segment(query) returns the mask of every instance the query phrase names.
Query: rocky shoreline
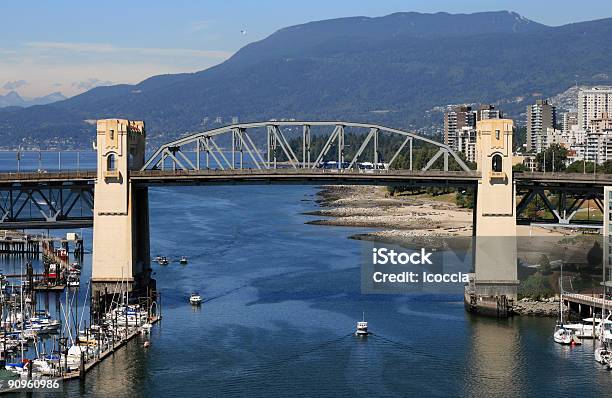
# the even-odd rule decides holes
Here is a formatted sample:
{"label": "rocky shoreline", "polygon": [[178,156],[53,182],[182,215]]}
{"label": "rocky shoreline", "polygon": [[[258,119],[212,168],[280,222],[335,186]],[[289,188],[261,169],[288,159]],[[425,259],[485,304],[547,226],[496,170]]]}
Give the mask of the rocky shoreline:
{"label": "rocky shoreline", "polygon": [[559,298],[553,298],[541,300],[535,300],[527,298],[522,298],[513,306],[513,312],[518,315],[533,316],[555,317],[559,316]]}
{"label": "rocky shoreline", "polygon": [[334,226],[376,228],[381,230],[350,236],[354,239],[380,241],[402,245],[413,243],[417,237],[460,236],[470,236],[472,218],[470,210],[462,209],[452,203],[442,200],[437,201],[419,195],[390,196],[384,187],[362,186],[324,186],[318,194],[319,198],[316,202],[321,206],[320,210],[304,213],[308,215],[326,217],[307,222],[308,224]]}

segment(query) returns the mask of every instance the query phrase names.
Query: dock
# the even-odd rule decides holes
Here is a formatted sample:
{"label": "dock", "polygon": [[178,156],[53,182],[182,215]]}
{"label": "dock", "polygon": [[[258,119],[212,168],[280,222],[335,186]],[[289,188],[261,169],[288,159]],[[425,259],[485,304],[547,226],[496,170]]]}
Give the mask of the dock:
{"label": "dock", "polygon": [[[56,380],[66,381],[78,379],[85,379],[87,373],[101,363],[105,359],[134,339],[141,334],[141,329],[135,326],[130,329],[132,329],[125,338],[124,337],[110,345],[96,357],[87,361],[81,369],[66,373],[59,377],[48,379],[51,380]],[[6,389],[0,390],[0,395],[11,393],[19,392],[23,391],[23,388],[14,388],[10,389]],[[154,325],[162,319],[161,315],[157,315],[150,318],[149,323]]]}
{"label": "dock", "polygon": [[595,309],[601,310],[599,312],[605,308],[609,311],[612,311],[612,300],[608,299],[604,299],[602,293],[593,293],[589,294],[579,293],[563,293],[563,304],[572,310],[577,312],[582,315],[593,315]]}
{"label": "dock", "polygon": [[0,238],[0,254],[15,255],[38,255],[40,252],[40,236],[35,236],[29,235],[16,231],[5,231]]}
{"label": "dock", "polygon": [[[62,378],[64,381],[71,380],[78,378],[85,378],[85,374],[99,364],[106,358],[113,353],[123,347],[141,333],[139,327],[134,327],[132,331],[129,332],[127,336],[109,346],[106,350],[100,353],[98,357],[92,359],[85,363],[84,369],[74,371],[64,374]],[[153,325],[161,320],[161,316],[153,316],[149,322]]]}

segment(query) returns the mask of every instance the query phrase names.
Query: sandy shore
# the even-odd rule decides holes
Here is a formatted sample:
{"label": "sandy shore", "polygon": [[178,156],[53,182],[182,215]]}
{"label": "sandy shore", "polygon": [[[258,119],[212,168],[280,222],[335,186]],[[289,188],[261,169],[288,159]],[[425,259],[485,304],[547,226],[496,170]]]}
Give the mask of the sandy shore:
{"label": "sandy shore", "polygon": [[353,236],[357,238],[384,241],[400,241],[417,236],[471,236],[472,214],[470,210],[462,209],[451,203],[442,201],[428,200],[418,196],[390,196],[384,187],[368,186],[325,186],[319,193],[321,209],[307,214],[327,217],[323,219],[311,221],[309,224],[360,227],[381,228],[381,230]]}
{"label": "sandy shore", "polygon": [[[324,217],[307,223],[319,225],[375,228],[379,230],[353,235],[352,238],[357,239],[379,241],[404,245],[408,244],[413,245],[417,238],[429,237],[472,236],[472,210],[461,208],[454,204],[454,193],[440,196],[418,195],[407,195],[391,196],[385,187],[371,186],[324,186],[318,194],[318,202],[322,209],[306,214]],[[517,226],[517,236],[541,236],[560,237],[566,235],[570,232],[539,227]]]}

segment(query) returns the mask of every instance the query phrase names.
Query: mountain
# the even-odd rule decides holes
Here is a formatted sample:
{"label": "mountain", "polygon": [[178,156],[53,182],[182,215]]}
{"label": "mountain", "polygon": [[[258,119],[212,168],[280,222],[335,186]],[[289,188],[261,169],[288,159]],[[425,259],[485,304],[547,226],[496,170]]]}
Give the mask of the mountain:
{"label": "mountain", "polygon": [[36,105],[44,105],[59,101],[67,99],[64,95],[59,92],[55,92],[44,96],[31,99],[25,99],[19,95],[16,91],[11,91],[4,96],[0,95],[0,108],[11,107],[26,107]]}
{"label": "mountain", "polygon": [[25,106],[25,101],[18,93],[14,91],[11,91],[5,95],[4,96],[0,95],[0,108],[5,107],[11,107],[15,106],[20,107]]}
{"label": "mountain", "polygon": [[[373,122],[401,128],[424,128],[433,122],[424,115],[432,108],[448,104],[482,102],[499,104],[510,116],[518,116],[534,99],[556,95],[579,81],[583,84],[605,84],[612,75],[612,18],[552,27],[529,20],[513,12],[502,11],[470,14],[447,14],[397,13],[382,17],[352,17],[313,22],[281,29],[263,40],[247,45],[222,64],[196,73],[155,76],[135,85],[120,85],[96,88],[77,96],[48,105],[0,112],[0,132],[19,140],[35,141],[60,136],[87,147],[94,138],[94,118],[122,117],[146,120],[150,142],[154,145],[188,131],[201,130],[229,123],[234,115],[245,121],[291,118],[300,119],[337,119]],[[438,128],[442,120],[433,120]]]}

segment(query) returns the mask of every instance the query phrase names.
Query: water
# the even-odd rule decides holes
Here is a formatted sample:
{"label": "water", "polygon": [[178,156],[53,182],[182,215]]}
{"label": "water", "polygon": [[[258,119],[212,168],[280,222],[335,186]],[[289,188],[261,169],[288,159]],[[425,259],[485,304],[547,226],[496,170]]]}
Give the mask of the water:
{"label": "water", "polygon": [[[152,330],[151,347],[145,349],[135,340],[88,374],[86,382],[66,382],[64,396],[122,397],[153,396],[346,397],[463,396],[607,396],[612,389],[612,375],[594,362],[591,342],[574,348],[558,346],[552,342],[553,319],[517,317],[507,320],[478,318],[464,312],[461,296],[420,296],[364,295],[360,293],[361,243],[346,238],[360,229],[304,225],[311,217],[300,214],[318,207],[313,201],[316,186],[219,186],[211,187],[153,188],[150,193],[152,255],[164,255],[176,260],[186,254],[190,264],[153,265],[162,302],[163,320]],[[349,335],[364,311],[374,335],[363,341]],[[187,297],[193,290],[212,300],[197,308],[190,307]],[[89,278],[91,257],[86,254],[82,279]],[[91,231],[83,230],[87,249],[91,249]]]}

